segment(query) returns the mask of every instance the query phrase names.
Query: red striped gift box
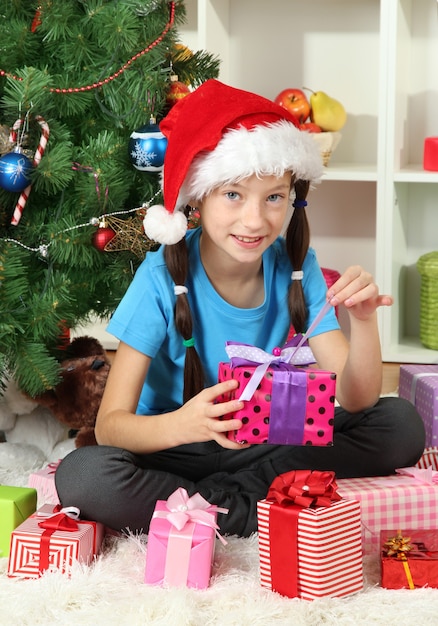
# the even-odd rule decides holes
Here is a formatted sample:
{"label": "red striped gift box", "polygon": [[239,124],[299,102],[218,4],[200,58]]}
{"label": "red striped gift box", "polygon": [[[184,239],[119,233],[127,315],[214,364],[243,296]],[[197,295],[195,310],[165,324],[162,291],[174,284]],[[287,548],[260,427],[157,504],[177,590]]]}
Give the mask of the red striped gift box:
{"label": "red striped gift box", "polygon": [[[51,533],[43,547],[43,535],[46,531],[39,525],[43,520],[47,520],[54,512],[54,506],[48,504],[39,508],[37,512],[26,520],[12,532],[10,552],[8,566],[8,576],[14,578],[38,578],[46,570],[58,570],[68,574],[74,562],[79,561],[85,564],[90,564],[94,557],[99,552],[104,536],[104,525],[99,523],[90,521],[77,521],[77,530],[57,530]],[[47,567],[42,567],[42,560],[47,561]]]}
{"label": "red striped gift box", "polygon": [[[272,513],[274,506],[282,514],[279,520],[287,534],[288,516],[292,507],[285,507],[268,500],[258,501],[258,517],[260,572],[260,582],[262,586],[290,597],[295,597],[289,584],[293,559],[288,559],[288,551],[297,549],[298,553],[296,577],[298,597],[309,600],[321,597],[343,597],[363,590],[363,576],[360,515],[360,506],[358,502],[342,500],[332,503],[330,507],[302,508],[298,515],[298,527],[295,547],[279,541]],[[282,572],[274,571],[273,550],[282,552]],[[292,539],[286,543],[292,544]]]}

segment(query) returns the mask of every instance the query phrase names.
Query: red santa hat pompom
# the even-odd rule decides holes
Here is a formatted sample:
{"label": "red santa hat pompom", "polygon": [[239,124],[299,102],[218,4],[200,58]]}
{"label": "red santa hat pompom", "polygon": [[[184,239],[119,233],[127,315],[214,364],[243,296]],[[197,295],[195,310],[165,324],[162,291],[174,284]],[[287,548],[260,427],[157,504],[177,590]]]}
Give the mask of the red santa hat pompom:
{"label": "red santa hat pompom", "polygon": [[184,212],[186,206],[192,202],[200,200],[221,185],[238,181],[255,174],[281,176],[287,171],[292,171],[296,179],[301,179],[316,183],[322,177],[323,165],[319,147],[310,135],[298,129],[295,117],[273,102],[253,93],[231,87],[213,79],[207,81],[175,105],[159,126],[168,141],[165,155],[162,179],[164,206],[156,205],[148,208],[144,221],[145,234],[151,239],[163,244],[174,244],[183,238],[187,229],[187,222]]}

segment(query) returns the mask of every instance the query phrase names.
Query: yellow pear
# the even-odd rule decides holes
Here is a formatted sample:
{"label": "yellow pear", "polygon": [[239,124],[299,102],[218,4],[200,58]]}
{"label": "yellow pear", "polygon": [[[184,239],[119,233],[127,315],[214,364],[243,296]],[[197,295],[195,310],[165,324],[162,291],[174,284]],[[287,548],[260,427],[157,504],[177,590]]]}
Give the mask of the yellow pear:
{"label": "yellow pear", "polygon": [[321,90],[316,92],[312,92],[309,99],[311,107],[311,111],[310,116],[312,121],[319,126],[324,131],[330,131],[335,132],[340,130],[346,123],[347,115],[344,106],[337,100],[331,97]]}

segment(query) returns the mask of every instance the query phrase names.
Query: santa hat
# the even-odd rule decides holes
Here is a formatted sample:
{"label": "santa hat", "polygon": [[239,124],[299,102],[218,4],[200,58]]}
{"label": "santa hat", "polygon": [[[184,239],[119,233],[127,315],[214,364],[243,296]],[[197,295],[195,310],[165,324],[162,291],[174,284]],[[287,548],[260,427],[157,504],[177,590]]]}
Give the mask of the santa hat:
{"label": "santa hat", "polygon": [[164,206],[156,205],[148,208],[144,222],[145,233],[151,239],[163,244],[174,244],[183,238],[187,229],[187,220],[183,211],[190,202],[198,201],[223,184],[238,181],[255,174],[281,176],[287,171],[292,171],[296,178],[315,182],[319,181],[323,171],[322,159],[317,145],[310,134],[297,129],[298,121],[289,112],[272,101],[255,94],[228,86],[211,78],[176,104],[160,124],[160,129],[168,140],[164,161],[162,180]]}

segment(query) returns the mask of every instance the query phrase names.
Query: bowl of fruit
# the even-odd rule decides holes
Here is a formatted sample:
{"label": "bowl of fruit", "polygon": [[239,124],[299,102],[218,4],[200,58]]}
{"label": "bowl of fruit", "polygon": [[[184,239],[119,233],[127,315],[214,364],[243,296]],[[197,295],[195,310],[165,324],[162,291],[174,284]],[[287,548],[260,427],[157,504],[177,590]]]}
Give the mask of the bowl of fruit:
{"label": "bowl of fruit", "polygon": [[303,87],[306,91],[310,91],[309,99],[302,89],[292,88],[286,88],[277,95],[274,101],[294,115],[297,119],[301,130],[311,133],[319,147],[324,165],[328,165],[332,154],[338,145],[342,136],[339,131],[343,128],[347,120],[347,116],[344,106],[339,101],[322,91],[314,92]]}

